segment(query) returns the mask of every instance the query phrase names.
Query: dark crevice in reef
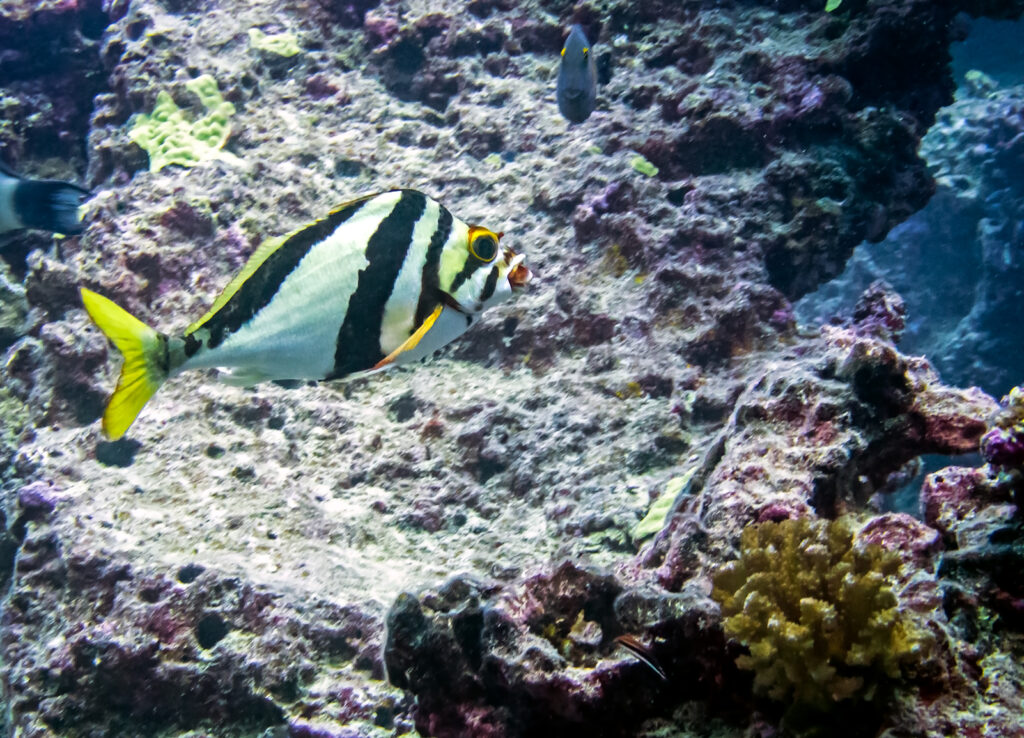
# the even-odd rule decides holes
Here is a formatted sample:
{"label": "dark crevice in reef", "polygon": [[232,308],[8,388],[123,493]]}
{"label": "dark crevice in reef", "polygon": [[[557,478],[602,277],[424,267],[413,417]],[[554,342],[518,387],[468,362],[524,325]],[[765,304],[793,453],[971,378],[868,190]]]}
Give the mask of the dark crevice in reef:
{"label": "dark crevice in reef", "polygon": [[[36,9],[36,3],[11,4],[0,10],[0,98],[3,102],[3,123],[0,127],[0,160],[25,175],[82,182],[86,171],[86,144],[95,97],[108,89],[107,73],[99,57],[101,36],[112,18],[101,0],[82,0],[81,2]],[[18,274],[23,274],[25,258],[31,250],[47,246],[51,239],[37,232],[21,231],[16,239],[5,239],[2,256]]]}
{"label": "dark crevice in reef", "polygon": [[14,566],[19,546],[19,541],[14,530],[7,527],[7,516],[0,510],[0,592],[6,592],[8,586],[13,575]]}
{"label": "dark crevice in reef", "polygon": [[[16,12],[0,15],[0,47],[5,51],[0,57],[0,80],[4,80],[2,91],[16,110],[4,112],[9,125],[0,129],[0,149],[10,164],[17,165],[24,160],[56,157],[78,163],[84,160],[85,143],[94,97],[107,89],[106,72],[99,59],[99,38],[110,21],[98,0],[79,4],[77,10],[36,12],[21,20]],[[22,107],[33,115],[18,115]],[[31,125],[19,125],[26,119],[31,119]]]}

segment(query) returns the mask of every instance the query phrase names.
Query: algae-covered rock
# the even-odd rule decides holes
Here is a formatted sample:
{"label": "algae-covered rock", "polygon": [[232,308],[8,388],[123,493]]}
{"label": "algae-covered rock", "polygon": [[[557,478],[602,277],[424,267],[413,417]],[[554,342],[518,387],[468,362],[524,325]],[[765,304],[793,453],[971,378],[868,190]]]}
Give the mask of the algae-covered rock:
{"label": "algae-covered rock", "polygon": [[25,333],[28,308],[24,288],[12,280],[6,267],[0,261],[0,355]]}
{"label": "algae-covered rock", "polygon": [[18,449],[18,443],[21,433],[28,427],[30,415],[27,407],[6,388],[0,386],[0,480],[6,480],[11,474],[11,462]]}
{"label": "algae-covered rock", "polygon": [[[921,131],[946,95],[947,20],[966,2],[865,0],[825,14],[824,2],[742,3],[608,0],[575,9],[611,65],[593,117],[569,130],[551,94],[571,2],[334,2],[119,0],[98,46],[106,94],[95,98],[84,151],[89,163],[90,228],[53,257],[30,259],[26,292],[36,323],[0,367],[0,381],[30,409],[6,506],[21,518],[25,488],[62,491],[48,514],[35,502],[15,545],[0,640],[5,729],[30,735],[401,735],[414,729],[440,736],[769,734],[779,730],[780,706],[750,699],[751,673],[740,670],[704,585],[752,520],[861,510],[892,473],[923,452],[974,450],[989,408],[982,398],[946,387],[923,360],[902,354],[888,342],[901,320],[896,300],[880,293],[864,305],[863,326],[798,332],[788,300],[840,268],[853,243],[880,235],[928,196],[930,180],[916,153]],[[446,354],[407,368],[345,383],[244,389],[217,384],[209,372],[188,372],[167,383],[126,441],[107,445],[95,420],[116,381],[118,360],[79,307],[79,284],[111,297],[156,329],[175,335],[208,309],[260,242],[307,225],[345,200],[396,187],[421,188],[469,221],[501,230],[538,276],[528,291],[478,322]],[[904,735],[963,734],[967,715],[1005,732],[1019,710],[1019,688],[976,695],[954,685],[884,715],[885,727]],[[58,126],[35,127],[36,99],[0,76],[19,140],[49,142]],[[289,58],[251,48],[249,28],[294,32],[303,53]],[[128,137],[148,115],[156,160]],[[204,155],[226,157],[225,145],[251,166],[193,165]],[[625,540],[648,512],[640,554]],[[194,122],[206,114],[193,91],[220,111],[205,129]],[[185,82],[203,72],[218,80],[190,91]],[[646,648],[670,680],[636,657]],[[877,735],[883,722],[874,720],[855,735]],[[637,153],[658,170],[634,170]]]}

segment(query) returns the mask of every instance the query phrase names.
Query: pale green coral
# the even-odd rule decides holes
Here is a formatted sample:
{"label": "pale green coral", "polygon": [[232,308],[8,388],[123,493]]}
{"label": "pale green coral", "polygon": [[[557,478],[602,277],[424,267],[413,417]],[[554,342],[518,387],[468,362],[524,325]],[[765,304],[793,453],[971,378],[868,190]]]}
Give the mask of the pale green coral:
{"label": "pale green coral", "polygon": [[635,527],[632,535],[634,540],[640,540],[657,534],[664,526],[667,517],[677,496],[685,488],[696,471],[696,467],[681,476],[672,478],[667,482],[665,490],[652,505],[647,514]]}
{"label": "pale green coral", "polygon": [[658,167],[657,167],[643,156],[638,154],[631,159],[631,165],[636,171],[649,177],[653,177],[657,175],[659,171]]}
{"label": "pale green coral", "polygon": [[257,50],[267,52],[284,57],[291,57],[302,53],[294,34],[287,32],[269,35],[256,28],[251,28],[248,32],[250,47]]}
{"label": "pale green coral", "polygon": [[241,163],[237,156],[222,150],[231,132],[229,119],[235,112],[234,106],[222,98],[215,79],[209,75],[203,75],[186,83],[186,88],[195,94],[208,112],[193,123],[175,103],[168,92],[160,91],[153,113],[137,115],[129,132],[129,137],[150,155],[150,172],[156,172],[166,166],[173,164],[189,167],[208,160],[219,160],[235,164]]}
{"label": "pale green coral", "polygon": [[712,597],[721,604],[725,633],[748,647],[751,653],[737,658],[738,666],[755,672],[754,690],[773,698],[820,709],[850,698],[871,699],[883,681],[899,677],[903,663],[921,657],[929,638],[927,631],[915,626],[900,608],[891,584],[901,565],[898,556],[876,545],[857,547],[850,527],[843,522],[800,519],[749,526],[741,535],[741,558],[726,565],[715,575]]}

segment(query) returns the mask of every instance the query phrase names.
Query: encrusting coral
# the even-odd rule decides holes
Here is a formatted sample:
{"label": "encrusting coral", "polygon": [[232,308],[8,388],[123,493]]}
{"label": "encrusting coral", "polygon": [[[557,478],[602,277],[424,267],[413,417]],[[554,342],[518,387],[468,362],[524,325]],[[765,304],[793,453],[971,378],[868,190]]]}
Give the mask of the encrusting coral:
{"label": "encrusting coral", "polygon": [[924,649],[926,634],[904,617],[891,584],[901,564],[897,555],[876,545],[856,546],[851,528],[846,522],[802,519],[751,525],[742,532],[740,558],[724,565],[715,575],[712,597],[721,604],[725,634],[749,647],[750,654],[738,657],[736,665],[755,672],[754,691],[774,698],[820,710],[846,699],[873,699],[881,682],[901,676],[901,665]]}
{"label": "encrusting coral", "polygon": [[193,166],[204,160],[215,159],[237,164],[238,158],[222,149],[232,131],[228,121],[235,112],[235,106],[221,97],[215,78],[209,75],[203,75],[185,83],[186,88],[198,96],[208,114],[193,122],[189,121],[167,91],[163,90],[158,94],[156,104],[151,115],[140,114],[136,118],[129,133],[130,138],[150,155],[150,172],[157,172],[167,165]]}

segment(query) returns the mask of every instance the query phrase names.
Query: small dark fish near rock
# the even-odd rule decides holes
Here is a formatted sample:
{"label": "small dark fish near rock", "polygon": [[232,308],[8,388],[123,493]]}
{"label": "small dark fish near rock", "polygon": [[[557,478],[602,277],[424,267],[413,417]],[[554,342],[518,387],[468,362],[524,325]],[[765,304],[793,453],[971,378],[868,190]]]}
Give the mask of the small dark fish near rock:
{"label": "small dark fish near rock", "polygon": [[40,180],[23,178],[0,162],[0,233],[23,228],[39,229],[69,235],[80,233],[84,227],[79,214],[79,208],[84,198],[89,194],[88,190],[71,183],[55,180]]}
{"label": "small dark fish near rock", "polygon": [[652,650],[644,645],[634,636],[628,634],[624,634],[615,638],[616,644],[628,651],[636,658],[646,665],[660,677],[664,681],[668,681],[668,676],[658,662]]}
{"label": "small dark fish near rock", "polygon": [[597,73],[592,49],[581,26],[575,23],[571,29],[561,53],[562,58],[557,83],[557,99],[560,112],[569,122],[580,123],[586,120],[595,108],[597,89]]}

